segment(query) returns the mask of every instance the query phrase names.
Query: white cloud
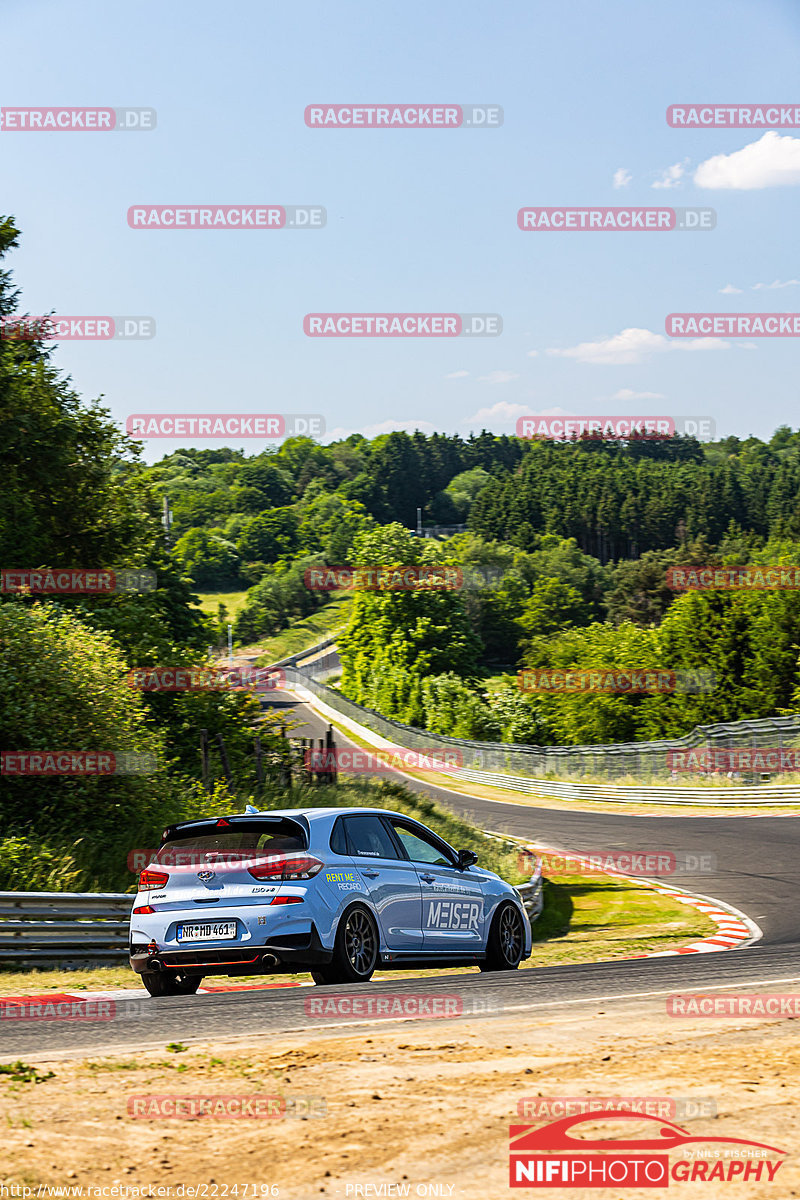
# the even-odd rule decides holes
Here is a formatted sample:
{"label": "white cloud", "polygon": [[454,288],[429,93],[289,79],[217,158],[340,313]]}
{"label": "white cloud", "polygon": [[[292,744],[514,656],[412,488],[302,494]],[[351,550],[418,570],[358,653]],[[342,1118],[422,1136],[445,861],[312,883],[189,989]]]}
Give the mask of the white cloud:
{"label": "white cloud", "polygon": [[514,423],[519,416],[531,415],[531,411],[528,405],[500,401],[490,407],[485,407],[468,417],[463,418],[461,423],[466,425],[485,424],[489,422],[507,424]]}
{"label": "white cloud", "polygon": [[632,175],[626,168],[620,167],[614,172],[613,179],[613,187],[616,189],[620,189],[625,187],[632,181]]}
{"label": "white cloud", "polygon": [[627,401],[642,400],[660,400],[665,398],[664,394],[648,391],[637,391],[627,388],[619,389],[619,390],[611,396],[611,400]]}
{"label": "white cloud", "polygon": [[553,356],[574,359],[581,362],[602,365],[628,365],[642,362],[654,354],[675,350],[688,351],[730,348],[728,343],[719,338],[669,339],[665,335],[638,328],[628,328],[615,335],[593,342],[585,342],[566,349],[547,349],[546,354]]}
{"label": "white cloud", "polygon": [[729,283],[724,287],[718,290],[720,294],[741,294],[743,290],[734,286],[734,285]]}
{"label": "white cloud", "polygon": [[445,379],[458,379],[468,377],[469,372],[465,370],[458,370],[445,375]]}
{"label": "white cloud", "polygon": [[539,352],[538,350],[532,350],[527,352],[527,356],[533,358],[538,356]]}
{"label": "white cloud", "polygon": [[728,155],[722,154],[714,156],[699,165],[694,174],[694,182],[699,187],[709,189],[731,189],[748,190],[800,184],[800,139],[789,136],[782,136],[775,131],[767,131],[760,139]]}
{"label": "white cloud", "polygon": [[519,378],[518,374],[514,372],[506,370],[496,370],[484,376],[478,377],[478,382],[485,382],[491,384],[505,384]]}
{"label": "white cloud", "polygon": [[651,187],[655,189],[673,189],[681,186],[681,181],[684,175],[689,160],[685,159],[683,162],[676,163],[666,168],[662,172],[661,177],[652,183]]}
{"label": "white cloud", "polygon": [[785,281],[776,280],[771,283],[758,283],[753,286],[753,290],[773,290],[796,286],[800,286],[800,280],[793,279]]}

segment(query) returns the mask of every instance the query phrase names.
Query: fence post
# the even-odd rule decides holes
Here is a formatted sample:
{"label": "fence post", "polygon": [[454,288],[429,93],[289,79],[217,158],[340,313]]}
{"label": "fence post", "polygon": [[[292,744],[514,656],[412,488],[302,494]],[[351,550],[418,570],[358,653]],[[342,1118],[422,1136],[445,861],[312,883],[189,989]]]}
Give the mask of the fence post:
{"label": "fence post", "polygon": [[336,761],[336,750],[333,733],[333,727],[330,723],[326,732],[326,750],[328,765],[327,782],[331,784],[336,784],[338,780],[338,769]]}
{"label": "fence post", "polygon": [[233,779],[227,753],[222,734],[217,732],[216,738],[220,752],[220,756],[226,780],[229,787],[233,787]]}
{"label": "fence post", "polygon": [[209,763],[208,731],[204,728],[200,730],[201,769],[203,785],[206,791],[211,792],[210,782]]}
{"label": "fence post", "polygon": [[256,778],[259,788],[263,788],[262,746],[260,737],[256,736],[254,740]]}

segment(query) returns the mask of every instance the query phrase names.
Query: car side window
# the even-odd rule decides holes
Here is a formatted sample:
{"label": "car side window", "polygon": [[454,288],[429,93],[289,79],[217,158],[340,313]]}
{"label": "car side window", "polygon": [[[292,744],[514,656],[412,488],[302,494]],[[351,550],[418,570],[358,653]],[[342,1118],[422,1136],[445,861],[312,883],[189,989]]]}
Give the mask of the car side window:
{"label": "car side window", "polygon": [[344,823],[341,817],[336,819],[330,840],[330,848],[336,855],[348,855]]}
{"label": "car side window", "polygon": [[356,857],[399,859],[400,855],[387,829],[379,817],[370,815],[363,815],[344,818],[349,854]]}
{"label": "car side window", "polygon": [[454,865],[451,859],[446,856],[439,845],[418,832],[413,832],[401,824],[391,821],[392,827],[402,844],[412,862],[451,867]]}

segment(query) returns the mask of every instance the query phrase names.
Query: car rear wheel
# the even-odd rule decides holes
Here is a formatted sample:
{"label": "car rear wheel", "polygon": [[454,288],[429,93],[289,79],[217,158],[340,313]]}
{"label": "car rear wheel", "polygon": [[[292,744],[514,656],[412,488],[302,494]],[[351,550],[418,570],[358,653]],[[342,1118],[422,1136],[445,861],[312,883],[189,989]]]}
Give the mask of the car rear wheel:
{"label": "car rear wheel", "polygon": [[371,978],[378,964],[379,950],[379,939],[377,926],[370,912],[361,905],[350,909],[340,922],[336,935],[332,962],[313,969],[312,976],[316,984],[332,984],[366,982]]}
{"label": "car rear wheel", "polygon": [[196,993],[202,980],[200,975],[187,975],[175,972],[153,971],[144,971],[141,975],[142,982],[151,996],[191,995]]}
{"label": "car rear wheel", "polygon": [[501,906],[496,914],[491,927],[487,944],[487,958],[479,965],[482,971],[516,970],[521,960],[524,944],[524,927],[522,917],[515,905],[509,902]]}

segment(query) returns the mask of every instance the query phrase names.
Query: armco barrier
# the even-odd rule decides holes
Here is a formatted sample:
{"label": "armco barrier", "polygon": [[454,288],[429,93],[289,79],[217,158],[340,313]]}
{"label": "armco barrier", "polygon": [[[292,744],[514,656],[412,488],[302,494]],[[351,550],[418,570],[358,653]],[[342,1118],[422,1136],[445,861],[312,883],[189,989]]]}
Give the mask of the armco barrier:
{"label": "armco barrier", "polygon": [[128,925],[134,894],[114,893],[0,892],[0,964],[20,963],[39,967],[48,962],[68,963],[83,966],[126,960],[128,948]]}
{"label": "armco barrier", "polygon": [[492,787],[566,800],[600,801],[621,804],[650,804],[734,807],[789,807],[800,806],[800,785],[775,786],[771,785],[748,785],[737,787],[622,786],[582,784],[571,781],[556,781],[466,769],[453,769],[445,772],[456,784],[460,780]]}
{"label": "armco barrier", "polygon": [[[19,965],[27,967],[41,967],[51,963],[63,966],[86,967],[126,962],[128,955],[128,925],[135,894],[0,892],[0,965]],[[543,902],[541,878],[537,877],[517,888],[532,922],[541,913]]]}
{"label": "armco barrier", "polygon": [[[333,638],[279,663],[285,671],[288,683],[302,686],[334,710],[401,747],[410,750],[453,747],[462,750],[464,766],[470,770],[514,776],[537,782],[577,781],[591,775],[610,780],[628,775],[643,780],[668,778],[667,752],[673,750],[775,747],[792,748],[800,745],[800,715],[698,726],[682,738],[627,744],[570,746],[544,746],[471,741],[436,734],[383,717],[380,713],[352,702],[335,689],[325,686],[322,680],[340,669]],[[691,777],[688,772],[682,788],[670,788],[670,793],[697,791],[691,788]],[[800,790],[794,789],[794,799],[786,803],[798,803]],[[754,783],[760,790],[769,785]],[[734,790],[725,786],[725,794]]]}

